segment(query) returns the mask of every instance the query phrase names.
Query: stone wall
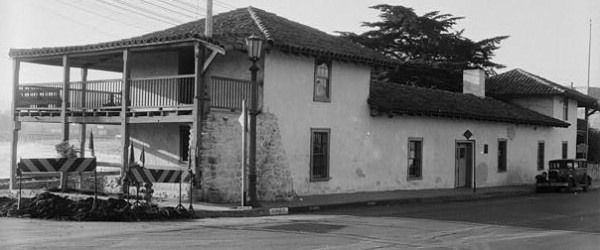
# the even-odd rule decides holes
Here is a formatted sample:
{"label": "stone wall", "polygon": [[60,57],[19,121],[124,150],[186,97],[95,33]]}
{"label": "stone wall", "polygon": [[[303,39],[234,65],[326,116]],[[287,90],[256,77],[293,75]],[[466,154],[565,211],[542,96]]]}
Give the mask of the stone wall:
{"label": "stone wall", "polygon": [[[203,125],[202,149],[200,155],[200,170],[202,174],[202,184],[203,200],[213,202],[239,202],[241,189],[241,168],[242,160],[241,127],[237,120],[240,113],[220,112],[214,112],[208,115]],[[293,190],[290,170],[285,157],[285,152],[282,145],[280,132],[275,115],[262,113],[258,116],[257,123],[257,190],[259,199],[264,201],[283,200],[291,199],[295,194]]]}

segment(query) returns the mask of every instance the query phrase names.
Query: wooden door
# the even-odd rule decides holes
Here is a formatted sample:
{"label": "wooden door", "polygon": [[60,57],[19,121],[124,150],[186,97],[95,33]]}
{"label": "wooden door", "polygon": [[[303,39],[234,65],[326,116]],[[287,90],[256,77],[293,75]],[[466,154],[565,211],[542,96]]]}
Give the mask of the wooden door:
{"label": "wooden door", "polygon": [[456,158],[455,181],[455,187],[470,187],[471,185],[472,159],[473,161],[472,143],[456,143]]}

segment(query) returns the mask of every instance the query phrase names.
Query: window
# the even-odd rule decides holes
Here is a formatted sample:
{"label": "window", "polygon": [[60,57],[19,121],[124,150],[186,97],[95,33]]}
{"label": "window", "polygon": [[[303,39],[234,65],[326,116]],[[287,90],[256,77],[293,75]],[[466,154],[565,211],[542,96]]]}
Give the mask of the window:
{"label": "window", "polygon": [[537,164],[538,165],[537,169],[539,170],[543,170],[544,169],[545,159],[545,145],[544,141],[539,141],[538,144]]}
{"label": "window", "polygon": [[422,178],[422,138],[410,138],[408,148],[409,146],[408,155],[408,178]]}
{"label": "window", "polygon": [[562,157],[563,159],[567,159],[568,157],[568,143],[567,141],[563,141],[562,144]]}
{"label": "window", "polygon": [[179,134],[180,144],[179,142],[180,161],[188,161],[189,156],[190,136],[190,127],[188,126],[180,126],[179,129]]}
{"label": "window", "polygon": [[569,116],[568,111],[569,108],[568,103],[568,98],[564,98],[563,101],[563,120],[568,121],[568,114]]}
{"label": "window", "polygon": [[314,96],[313,100],[321,102],[329,102],[331,97],[331,92],[330,94],[331,88],[330,84],[331,82],[331,60],[316,60],[315,70],[314,91]]}
{"label": "window", "polygon": [[311,181],[318,181],[329,180],[329,155],[330,133],[330,129],[311,129],[311,142],[310,177]]}
{"label": "window", "polygon": [[483,153],[486,154],[488,154],[488,144],[484,144],[484,149]]}
{"label": "window", "polygon": [[507,141],[503,139],[500,139],[498,142],[498,172],[506,172],[507,168]]}

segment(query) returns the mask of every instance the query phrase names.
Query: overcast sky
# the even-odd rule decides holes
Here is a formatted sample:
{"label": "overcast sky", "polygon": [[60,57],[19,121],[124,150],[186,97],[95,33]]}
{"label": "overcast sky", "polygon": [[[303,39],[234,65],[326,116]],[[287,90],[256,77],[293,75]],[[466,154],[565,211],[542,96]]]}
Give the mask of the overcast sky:
{"label": "overcast sky", "polygon": [[[372,0],[351,1],[345,0],[219,0],[214,2],[215,14],[240,7],[253,6],[330,33],[337,31],[365,32],[362,21],[377,21],[379,13],[367,7],[381,3],[396,4],[414,8],[418,14],[436,10],[466,18],[458,23],[457,28],[465,30],[464,36],[477,40],[499,35],[511,36],[501,44],[494,61],[507,66],[503,71],[519,68],[568,86],[573,82],[575,86],[586,86],[587,75],[589,20],[594,19],[592,34],[591,86],[600,87],[600,1],[596,0],[415,0],[376,1]],[[0,109],[9,108],[12,63],[8,55],[9,48],[23,48],[77,45],[122,39],[166,28],[195,19],[204,17],[205,0],[176,0],[148,1],[100,0],[96,1],[50,0],[41,1],[27,0],[1,0],[0,5],[0,83],[3,87],[0,93]],[[41,67],[30,64],[22,64],[21,82],[61,81],[61,70],[57,67]],[[140,15],[140,8],[160,13]],[[90,78],[101,78],[107,75],[92,72]],[[138,13],[133,12],[123,3],[138,7]],[[79,79],[79,70],[72,70],[73,79]]]}

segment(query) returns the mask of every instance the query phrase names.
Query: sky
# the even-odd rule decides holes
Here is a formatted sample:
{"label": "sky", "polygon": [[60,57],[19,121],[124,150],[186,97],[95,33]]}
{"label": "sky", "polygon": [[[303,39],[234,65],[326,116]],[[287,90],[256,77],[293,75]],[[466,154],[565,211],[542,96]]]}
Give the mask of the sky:
{"label": "sky", "polygon": [[[361,26],[362,22],[377,22],[379,12],[368,7],[378,4],[402,5],[413,8],[419,15],[433,10],[464,17],[456,26],[457,30],[464,29],[463,35],[475,41],[503,34],[511,37],[503,41],[493,61],[507,66],[500,73],[517,67],[567,86],[587,86],[588,47],[591,18],[593,22],[590,79],[590,86],[600,87],[600,1],[596,0],[392,0],[385,1],[365,0],[276,0],[214,0],[214,14],[242,7],[253,6],[332,34],[338,31],[365,32],[366,28]],[[88,44],[123,39],[163,29],[204,17],[206,0],[143,0],[137,1],[125,0],[86,0],[0,0],[0,110],[10,109],[12,73],[12,61],[8,56],[9,48],[31,48]],[[20,83],[60,81],[62,76],[62,68],[22,63],[20,77]],[[119,76],[98,72],[90,72],[89,79],[113,78]],[[136,14],[125,5],[146,9],[155,13]],[[79,79],[79,70],[71,69],[72,79]]]}

